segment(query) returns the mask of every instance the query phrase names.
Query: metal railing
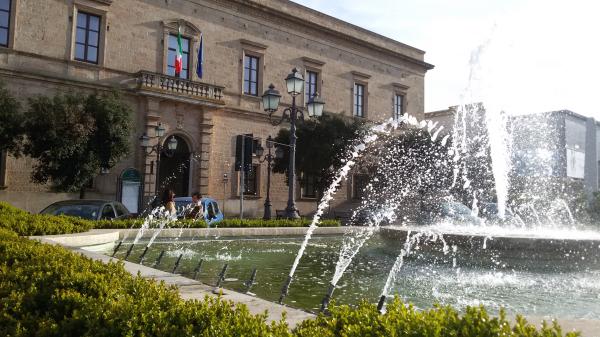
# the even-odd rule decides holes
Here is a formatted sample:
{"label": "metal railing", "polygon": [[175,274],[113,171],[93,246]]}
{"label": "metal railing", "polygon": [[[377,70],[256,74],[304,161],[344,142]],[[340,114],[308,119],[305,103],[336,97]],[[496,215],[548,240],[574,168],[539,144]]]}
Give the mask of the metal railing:
{"label": "metal railing", "polygon": [[140,71],[138,74],[138,89],[148,89],[181,96],[184,96],[201,100],[206,100],[221,104],[224,104],[223,93],[224,87],[179,78],[172,76],[144,71]]}

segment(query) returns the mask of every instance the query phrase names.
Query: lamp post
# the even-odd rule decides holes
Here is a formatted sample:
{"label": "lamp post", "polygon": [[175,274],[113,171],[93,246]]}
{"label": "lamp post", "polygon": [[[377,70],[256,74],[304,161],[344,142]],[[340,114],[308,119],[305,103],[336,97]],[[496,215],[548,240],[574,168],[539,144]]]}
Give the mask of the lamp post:
{"label": "lamp post", "polygon": [[[273,118],[275,111],[277,111],[281,97],[280,93],[275,88],[273,84],[270,85],[268,90],[266,90],[262,96],[264,110],[267,112],[272,124],[276,126],[282,123],[284,119],[289,120],[290,124],[290,155],[288,173],[288,184],[289,188],[288,195],[288,203],[285,212],[285,217],[291,219],[299,218],[298,211],[295,204],[295,150],[297,137],[296,134],[296,121],[299,119],[304,119],[304,113],[302,108],[296,105],[296,97],[303,92],[304,79],[295,67],[285,80],[288,94],[292,95],[292,105],[284,110],[279,120]],[[309,117],[320,117],[323,111],[324,103],[319,97],[317,93],[308,102],[306,109]]]}
{"label": "lamp post", "polygon": [[[275,156],[272,155],[271,151],[273,147],[273,138],[269,135],[266,141],[266,146],[269,152],[262,159],[258,159],[260,163],[267,162],[267,188],[266,197],[264,205],[264,212],[263,219],[267,220],[271,220],[271,212],[270,189],[271,174],[272,168],[272,163],[276,157],[279,159],[283,157],[283,150],[279,146],[275,151]],[[259,158],[263,156],[264,150],[260,144],[256,151]]]}
{"label": "lamp post", "polygon": [[[173,156],[178,144],[177,139],[173,136],[167,141],[166,150],[163,144],[163,140],[166,130],[160,122],[155,128],[155,136],[150,137],[145,133],[139,138],[140,142],[140,146],[144,149],[145,154],[148,156],[152,154],[152,153],[156,153],[157,158],[156,161],[156,171],[155,196],[158,196],[159,181],[160,157],[161,154],[165,154],[168,158],[169,157]],[[154,145],[150,145],[150,140],[158,138],[158,142]]]}

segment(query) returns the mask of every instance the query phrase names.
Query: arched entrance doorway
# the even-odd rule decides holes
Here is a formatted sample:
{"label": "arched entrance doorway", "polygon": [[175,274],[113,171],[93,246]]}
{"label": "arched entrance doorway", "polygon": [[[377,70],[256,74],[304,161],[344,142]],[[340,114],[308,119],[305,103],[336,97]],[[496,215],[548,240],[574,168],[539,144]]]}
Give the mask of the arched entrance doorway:
{"label": "arched entrance doorway", "polygon": [[190,149],[186,140],[178,135],[166,137],[164,147],[173,136],[177,141],[177,147],[172,155],[168,155],[165,153],[161,153],[160,158],[159,179],[161,190],[157,192],[161,195],[163,190],[168,188],[172,189],[177,197],[189,196],[190,162]]}

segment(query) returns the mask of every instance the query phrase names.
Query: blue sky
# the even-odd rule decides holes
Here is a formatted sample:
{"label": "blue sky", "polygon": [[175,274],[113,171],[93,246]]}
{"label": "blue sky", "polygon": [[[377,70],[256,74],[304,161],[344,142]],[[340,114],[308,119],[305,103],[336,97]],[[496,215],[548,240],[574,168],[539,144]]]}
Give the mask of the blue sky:
{"label": "blue sky", "polygon": [[453,0],[410,0],[400,1],[372,0],[366,1],[296,0],[296,2],[426,51],[425,60],[437,67],[426,75],[426,111],[432,111],[471,101],[483,101],[492,109],[503,110],[515,114],[567,109],[600,119],[600,105],[594,100],[599,89],[600,69],[600,2],[584,0],[559,1],[555,0]]}

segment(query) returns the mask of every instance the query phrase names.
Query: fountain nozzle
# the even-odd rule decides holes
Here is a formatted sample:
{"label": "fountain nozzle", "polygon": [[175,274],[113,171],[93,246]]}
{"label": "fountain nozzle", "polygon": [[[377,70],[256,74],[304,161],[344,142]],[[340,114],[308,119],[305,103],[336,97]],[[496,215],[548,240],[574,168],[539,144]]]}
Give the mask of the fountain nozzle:
{"label": "fountain nozzle", "polygon": [[334,284],[330,284],[326,294],[324,298],[323,299],[321,307],[320,312],[325,312],[325,311],[327,308],[332,297],[333,293],[335,289],[335,285]]}
{"label": "fountain nozzle", "polygon": [[217,285],[216,283],[216,288],[220,288],[222,284],[222,283],[225,279],[225,276],[228,268],[228,264],[225,264],[221,272],[218,276]]}
{"label": "fountain nozzle", "polygon": [[139,259],[139,264],[143,264],[144,258],[149,248],[149,246],[146,246],[144,250]]}
{"label": "fountain nozzle", "polygon": [[113,252],[112,256],[113,258],[121,246],[123,242],[123,240],[119,241],[119,242]]}
{"label": "fountain nozzle", "polygon": [[377,306],[377,310],[381,313],[382,313],[384,305],[385,305],[386,297],[386,295],[381,295]]}
{"label": "fountain nozzle", "polygon": [[153,268],[156,268],[160,263],[165,253],[165,252],[166,251],[162,250],[158,257],[153,266]]}
{"label": "fountain nozzle", "polygon": [[254,268],[251,275],[250,279],[244,283],[244,285],[246,288],[245,293],[248,293],[252,287],[255,283],[257,271],[257,268]]}
{"label": "fountain nozzle", "polygon": [[128,250],[124,258],[124,261],[128,261],[127,260],[131,253],[134,247],[134,243],[133,245],[132,243]]}
{"label": "fountain nozzle", "polygon": [[176,261],[176,262],[172,271],[172,273],[173,275],[176,271],[178,267],[183,256],[183,254],[180,254],[177,260]]}
{"label": "fountain nozzle", "polygon": [[288,295],[289,287],[292,281],[292,277],[290,274],[287,279],[282,289],[280,297],[278,302],[279,304],[283,304],[283,302],[284,298]]}

